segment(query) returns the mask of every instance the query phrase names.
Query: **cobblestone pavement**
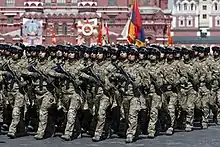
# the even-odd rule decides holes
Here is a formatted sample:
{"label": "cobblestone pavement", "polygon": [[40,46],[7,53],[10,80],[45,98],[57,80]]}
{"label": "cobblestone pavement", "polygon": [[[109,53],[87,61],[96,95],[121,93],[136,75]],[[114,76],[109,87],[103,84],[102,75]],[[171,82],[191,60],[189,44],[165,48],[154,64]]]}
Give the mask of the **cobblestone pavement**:
{"label": "cobblestone pavement", "polygon": [[114,138],[105,140],[101,142],[95,143],[91,141],[91,138],[85,137],[68,142],[63,141],[58,137],[49,138],[44,140],[39,140],[41,141],[34,140],[33,136],[28,136],[22,137],[15,139],[10,139],[5,135],[1,135],[0,138],[0,147],[123,147],[127,146],[136,147],[220,147],[220,126],[212,126],[205,130],[195,130],[192,132],[180,132],[182,131],[176,132],[173,136],[169,136],[161,135],[154,139],[150,139],[142,138],[135,142],[136,143],[129,144],[125,144],[124,139],[118,138]]}

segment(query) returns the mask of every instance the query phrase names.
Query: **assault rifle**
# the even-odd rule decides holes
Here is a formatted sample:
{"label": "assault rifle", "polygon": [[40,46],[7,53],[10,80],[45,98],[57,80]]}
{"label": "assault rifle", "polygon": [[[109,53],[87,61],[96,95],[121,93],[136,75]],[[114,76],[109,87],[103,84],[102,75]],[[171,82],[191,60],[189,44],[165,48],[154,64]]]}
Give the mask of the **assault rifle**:
{"label": "assault rifle", "polygon": [[131,77],[131,75],[129,73],[125,72],[123,68],[118,66],[117,64],[113,63],[113,64],[120,73],[125,76],[126,80],[134,86],[136,87],[135,82],[134,84],[135,79]]}
{"label": "assault rifle", "polygon": [[79,86],[76,82],[76,78],[70,73],[66,71],[65,70],[61,65],[57,65],[57,68],[56,66],[55,71],[60,72],[58,73],[62,73],[68,78],[72,81],[74,87],[78,89],[80,91],[80,95],[83,97],[85,97],[85,93],[84,92],[81,88],[80,85]]}

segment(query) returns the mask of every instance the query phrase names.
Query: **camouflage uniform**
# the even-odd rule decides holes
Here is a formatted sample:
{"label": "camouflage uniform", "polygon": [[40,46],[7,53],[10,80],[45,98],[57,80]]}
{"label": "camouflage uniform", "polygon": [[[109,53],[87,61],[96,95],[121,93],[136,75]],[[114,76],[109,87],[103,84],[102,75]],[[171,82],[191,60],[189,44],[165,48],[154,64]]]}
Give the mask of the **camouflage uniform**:
{"label": "camouflage uniform", "polygon": [[[37,135],[34,136],[36,140],[37,139],[43,139],[47,125],[48,121],[48,109],[52,107],[53,105],[57,105],[56,104],[55,87],[50,83],[54,83],[52,81],[52,79],[48,79],[40,75],[37,75],[40,77],[34,82],[35,88],[36,98],[40,106],[39,111],[39,122],[38,126]],[[54,73],[51,69],[53,62],[54,61],[48,62],[48,60],[47,60],[39,62],[36,66],[36,69],[43,73],[44,75],[48,75],[49,74],[53,75]],[[47,80],[51,80],[50,82]]]}
{"label": "camouflage uniform", "polygon": [[165,110],[168,110],[168,119],[170,122],[169,121],[168,127],[169,127],[166,133],[169,135],[170,135],[173,133],[174,129],[174,125],[176,118],[175,112],[177,107],[177,104],[178,100],[176,87],[177,85],[176,80],[177,82],[179,78],[178,75],[174,61],[167,61],[163,67],[162,74],[163,72],[163,78],[164,96],[165,100],[164,102]]}
{"label": "camouflage uniform", "polygon": [[196,82],[196,78],[197,78],[195,70],[191,64],[192,60],[188,60],[190,61],[182,61],[180,64],[179,74],[180,74],[179,84],[180,90],[180,95],[179,100],[182,110],[186,111],[186,126],[185,130],[187,131],[191,131],[193,126],[194,115],[194,111],[199,101],[198,96],[197,98],[197,93],[194,88],[195,88]]}
{"label": "camouflage uniform", "polygon": [[[138,114],[140,110],[140,99],[139,99],[141,92],[140,94],[140,90],[138,90],[139,87],[141,82],[141,78],[139,74],[139,71],[135,70],[135,66],[136,62],[130,62],[127,60],[126,60],[122,62],[122,68],[125,72],[125,73],[129,74],[132,79],[133,79],[133,83],[130,82],[131,78],[130,80],[123,76],[126,76],[121,73],[121,78],[124,82],[123,89],[123,94],[124,92],[122,106],[124,107],[125,111],[125,117],[127,117],[128,122],[128,126],[126,134],[127,137],[126,142],[128,142],[132,141],[136,134],[137,125],[138,121]],[[130,136],[133,139],[131,140],[130,141]]]}
{"label": "camouflage uniform", "polygon": [[209,83],[211,79],[211,75],[207,65],[209,65],[207,62],[206,58],[200,59],[197,65],[197,70],[199,79],[199,87],[198,92],[201,104],[201,109],[203,114],[202,119],[202,125],[205,130],[208,126],[209,109],[209,105],[210,91],[207,86]]}
{"label": "camouflage uniform", "polygon": [[[14,79],[17,77],[13,77],[11,80],[10,87],[8,93],[9,101],[11,101],[12,100],[14,104],[13,107],[12,116],[12,120],[9,129],[8,136],[12,138],[14,138],[16,133],[17,125],[19,124],[21,116],[21,109],[25,104],[25,100],[24,93],[20,93],[23,92],[23,89],[21,88],[25,85],[23,85],[25,82],[23,78],[20,77],[23,75],[21,74],[27,74],[24,72],[27,72],[26,68],[27,68],[25,60],[25,58],[20,58],[22,59],[12,60],[11,61],[10,65],[12,72],[13,70],[19,79]],[[20,79],[21,78],[21,82],[16,80],[20,80]],[[22,84],[22,86],[20,85]]]}
{"label": "camouflage uniform", "polygon": [[[161,72],[160,65],[159,67],[158,61],[152,61],[149,66],[148,69],[150,75],[151,81],[149,88],[149,91],[148,95],[150,99],[150,108],[151,106],[150,113],[150,120],[148,126],[148,136],[149,138],[153,138],[155,137],[156,129],[156,123],[158,122],[158,118],[159,110],[161,109],[162,105],[162,94],[161,87],[163,82]],[[156,60],[158,60],[157,58]]]}
{"label": "camouflage uniform", "polygon": [[[70,61],[65,64],[64,68],[66,71],[67,72],[71,74],[71,76],[75,78],[75,80],[70,78],[67,78],[64,82],[63,81],[61,86],[62,88],[63,97],[61,101],[68,111],[67,116],[67,122],[64,134],[60,137],[66,140],[70,140],[73,134],[78,110],[81,108],[84,102],[84,98],[82,94],[82,92],[79,87],[81,83],[79,79],[80,75],[80,72],[84,67],[79,60],[77,61]],[[72,83],[75,82],[75,85]],[[75,81],[72,81],[73,80]]]}

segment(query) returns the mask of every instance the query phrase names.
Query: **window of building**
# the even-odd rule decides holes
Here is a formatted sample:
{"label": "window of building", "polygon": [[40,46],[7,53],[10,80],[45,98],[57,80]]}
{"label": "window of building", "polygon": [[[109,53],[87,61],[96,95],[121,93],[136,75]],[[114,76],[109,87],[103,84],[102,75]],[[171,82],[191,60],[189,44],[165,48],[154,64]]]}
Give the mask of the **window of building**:
{"label": "window of building", "polygon": [[116,0],[108,0],[108,5],[111,6],[116,6]]}
{"label": "window of building", "polygon": [[57,0],[57,4],[60,6],[65,6],[66,2],[66,0]]}
{"label": "window of building", "polygon": [[216,26],[220,26],[220,17],[218,15],[215,19],[215,24]]}
{"label": "window of building", "polygon": [[62,33],[63,35],[67,35],[67,24],[65,22],[62,26]]}
{"label": "window of building", "polygon": [[8,22],[8,24],[13,24],[14,22],[14,16],[8,16],[7,20]]}
{"label": "window of building", "polygon": [[192,2],[191,6],[191,10],[194,10],[194,4]]}
{"label": "window of building", "polygon": [[45,0],[45,5],[50,6],[51,4],[51,0]]}
{"label": "window of building", "polygon": [[202,17],[203,19],[207,19],[207,14],[203,14]]}
{"label": "window of building", "polygon": [[180,19],[179,22],[179,27],[184,27],[185,26],[185,22],[184,19]]}
{"label": "window of building", "polygon": [[192,21],[190,20],[188,20],[188,26],[191,26],[192,25]]}
{"label": "window of building", "polygon": [[216,26],[220,26],[220,20],[217,20],[216,25]]}
{"label": "window of building", "polygon": [[59,27],[58,23],[55,23],[54,25],[54,29],[56,36],[59,32]]}
{"label": "window of building", "polygon": [[218,6],[216,2],[214,5],[214,10],[218,10]]}
{"label": "window of building", "polygon": [[187,10],[187,5],[188,4],[184,3],[184,10]]}
{"label": "window of building", "polygon": [[148,0],[144,0],[143,2],[144,6],[148,6]]}
{"label": "window of building", "polygon": [[207,6],[205,5],[203,5],[203,10],[207,10]]}
{"label": "window of building", "polygon": [[178,6],[178,10],[181,11],[181,4],[179,2]]}
{"label": "window of building", "polygon": [[11,7],[14,6],[15,2],[15,0],[5,0],[5,4],[7,7]]}

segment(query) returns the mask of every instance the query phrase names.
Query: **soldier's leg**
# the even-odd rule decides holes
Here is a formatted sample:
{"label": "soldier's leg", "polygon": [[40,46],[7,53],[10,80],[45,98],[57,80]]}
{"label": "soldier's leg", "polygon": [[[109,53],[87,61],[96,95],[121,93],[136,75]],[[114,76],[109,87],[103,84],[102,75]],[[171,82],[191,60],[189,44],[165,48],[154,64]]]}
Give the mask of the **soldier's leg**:
{"label": "soldier's leg", "polygon": [[21,93],[17,92],[15,93],[14,94],[15,99],[14,106],[12,112],[12,120],[10,125],[8,134],[7,134],[10,138],[14,138],[15,136],[16,130],[21,118],[21,109],[24,105],[24,97]]}
{"label": "soldier's leg", "polygon": [[39,122],[38,126],[37,135],[34,136],[35,139],[43,139],[47,125],[48,119],[48,110],[55,102],[54,98],[48,91],[44,96],[42,100],[39,112]]}
{"label": "soldier's leg", "polygon": [[174,130],[174,125],[176,118],[176,114],[177,98],[177,94],[173,92],[171,92],[169,97],[170,97],[168,104],[168,111],[170,119],[170,125],[167,131],[166,132],[167,135],[172,135]]}
{"label": "soldier's leg", "polygon": [[156,124],[158,120],[158,116],[159,110],[160,109],[162,104],[161,97],[155,93],[153,93],[150,95],[151,99],[151,107],[150,114],[150,118],[148,126],[148,136],[149,138],[153,138],[155,137],[156,129]]}
{"label": "soldier's leg", "polygon": [[186,116],[186,124],[185,131],[190,132],[188,131],[192,131],[194,118],[195,105],[196,101],[195,103],[196,97],[196,92],[193,90],[192,90],[188,93],[187,97],[189,98],[187,98],[186,107],[186,113],[187,111]]}
{"label": "soldier's leg", "polygon": [[209,100],[210,94],[209,93],[205,93],[205,95],[203,95],[201,100],[202,106],[202,110],[203,114],[202,119],[202,125],[203,129],[207,129],[208,128],[208,124],[209,110]]}
{"label": "soldier's leg", "polygon": [[106,116],[106,112],[107,108],[111,105],[110,98],[106,96],[101,88],[100,87],[98,94],[97,92],[97,97],[100,97],[100,103],[98,113],[98,121],[97,123],[94,137],[91,139],[94,141],[99,141],[101,140],[102,132],[103,134],[103,129],[105,124]]}
{"label": "soldier's leg", "polygon": [[4,99],[2,92],[0,92],[0,134],[1,132],[1,127],[3,124],[3,116],[4,106],[4,102],[3,97]]}
{"label": "soldier's leg", "polygon": [[61,136],[62,139],[67,140],[65,141],[71,140],[72,135],[73,135],[75,123],[77,115],[77,112],[81,106],[81,99],[79,95],[75,93],[72,95],[67,96],[70,98],[70,104],[69,109],[67,115],[67,122],[65,130],[64,135]]}
{"label": "soldier's leg", "polygon": [[217,92],[216,96],[217,98],[217,103],[216,101],[217,105],[217,124],[220,125],[220,88]]}
{"label": "soldier's leg", "polygon": [[138,120],[138,114],[140,110],[140,101],[138,97],[131,96],[131,97],[127,99],[130,99],[130,104],[128,116],[128,126],[126,134],[127,137],[126,140],[127,143],[133,142],[134,136],[135,138],[137,128]]}

